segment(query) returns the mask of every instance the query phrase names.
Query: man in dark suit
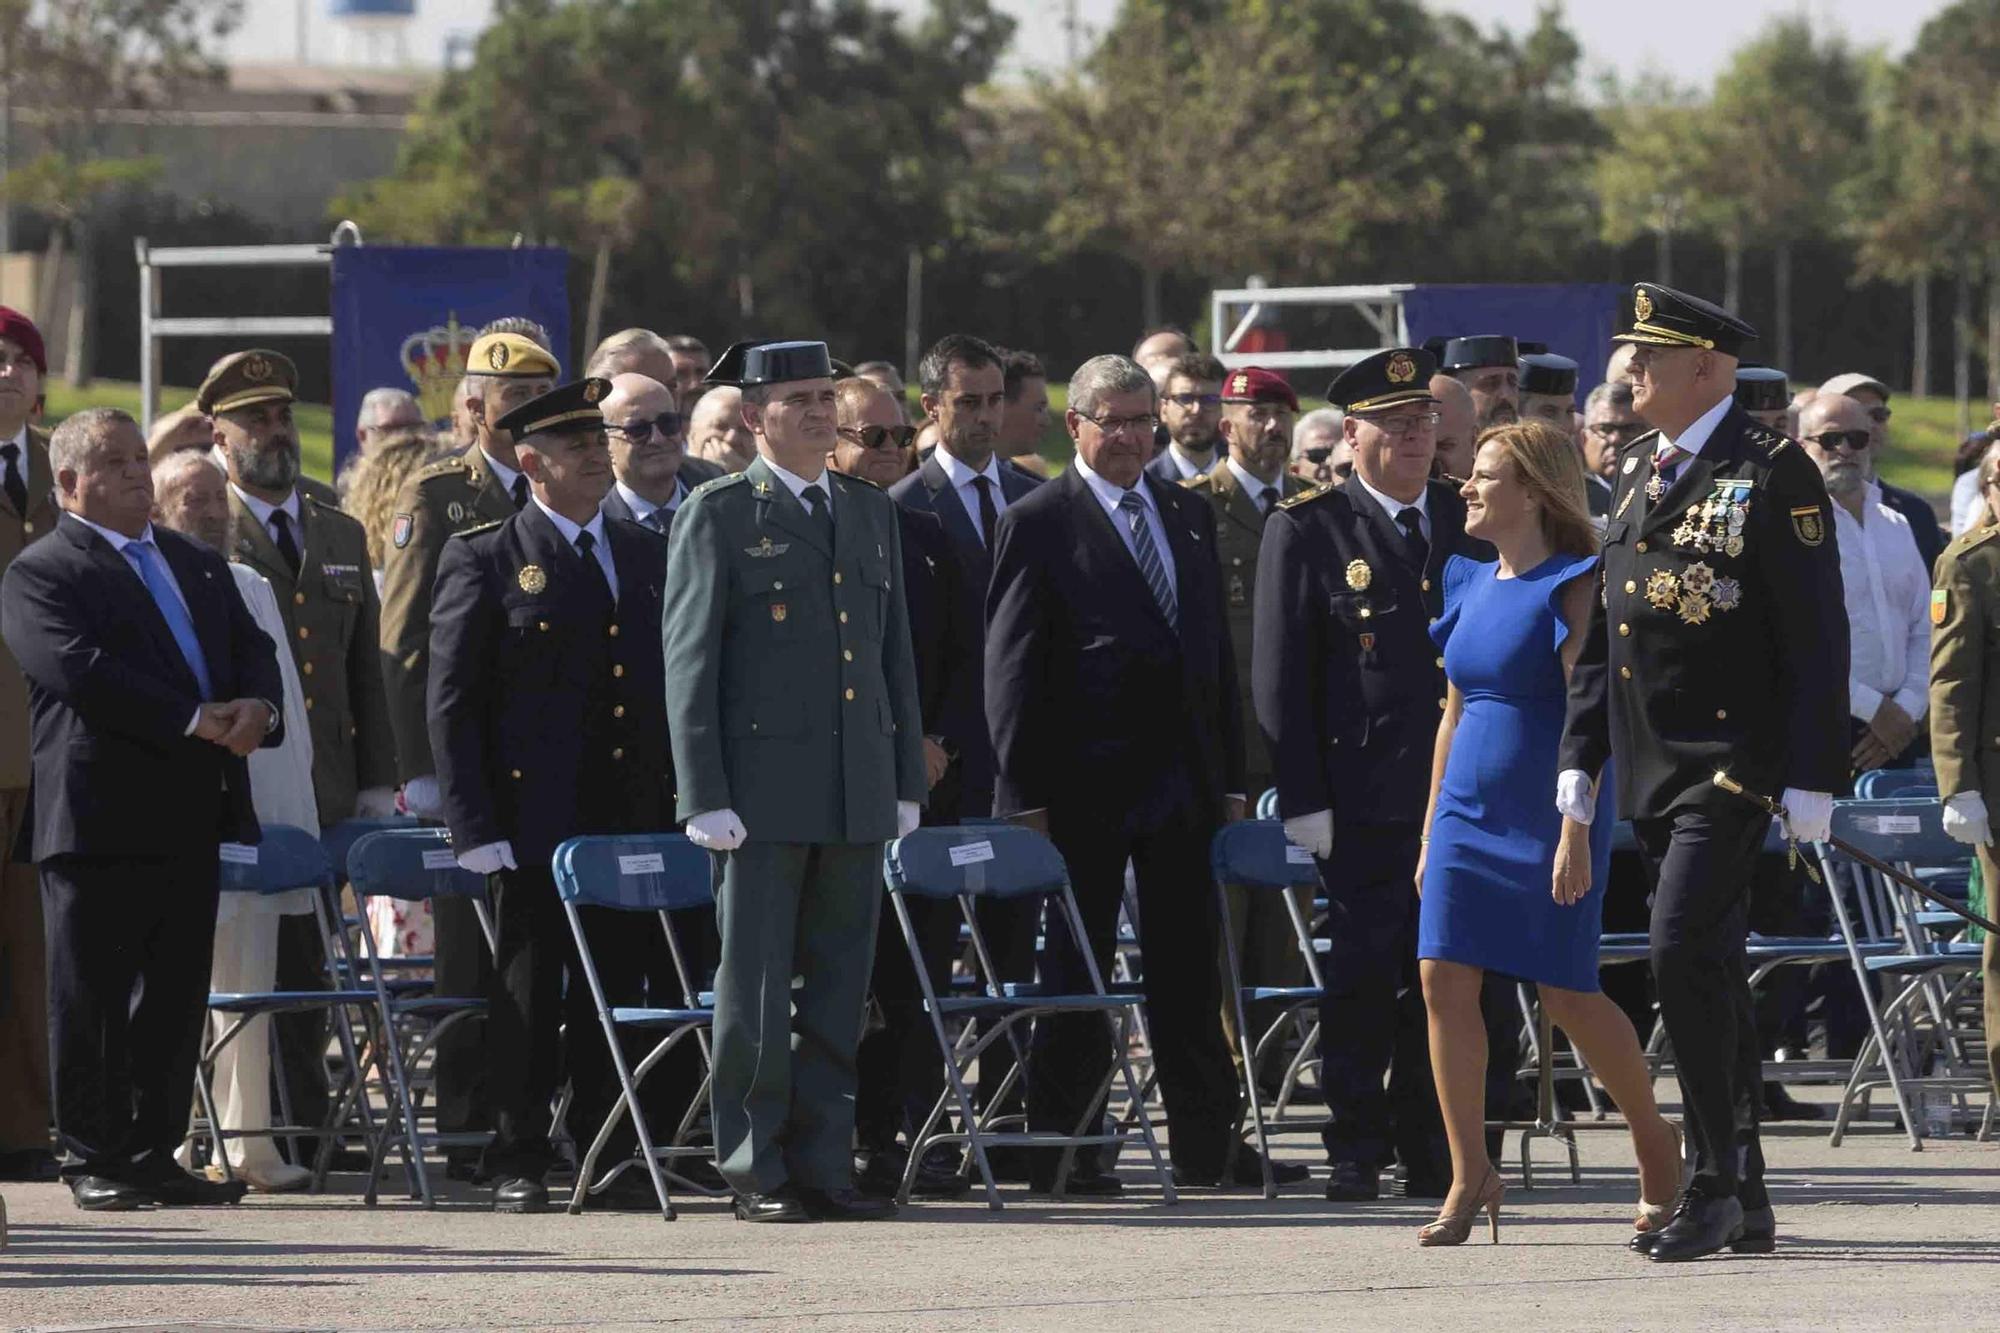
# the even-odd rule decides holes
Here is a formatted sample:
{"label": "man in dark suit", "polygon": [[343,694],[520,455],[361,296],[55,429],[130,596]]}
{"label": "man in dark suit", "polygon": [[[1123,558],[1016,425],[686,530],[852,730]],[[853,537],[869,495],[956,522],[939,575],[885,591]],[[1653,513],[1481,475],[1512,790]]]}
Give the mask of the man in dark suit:
{"label": "man in dark suit", "polygon": [[1167,367],[1160,391],[1158,416],[1169,441],[1146,466],[1147,474],[1170,484],[1180,484],[1214,471],[1228,451],[1220,433],[1222,390],[1225,369],[1218,359],[1206,353],[1191,351],[1173,360]]}
{"label": "man in dark suit", "polygon": [[[551,1103],[559,1080],[558,1035],[567,1022],[572,1134],[592,1136],[617,1098],[615,1078],[548,867],[554,848],[569,836],[650,831],[668,827],[672,782],[658,638],[666,549],[664,539],[638,525],[605,518],[598,508],[613,476],[598,404],[611,389],[606,381],[589,379],[558,387],[502,417],[530,483],[530,502],[509,519],[459,534],[445,545],[433,602],[428,711],[444,812],[461,866],[490,876],[496,899],[498,944],[486,1029],[487,1089],[496,1134],[484,1163],[497,1211],[536,1213],[546,1208]],[[620,913],[585,924],[611,1003],[635,1003],[646,935]],[[601,1196],[614,1207],[651,1208],[657,1205],[644,1173],[626,1171]]]}
{"label": "man in dark suit", "polygon": [[664,535],[669,534],[674,513],[694,487],[723,474],[719,465],[686,455],[686,417],[679,412],[673,391],[657,380],[630,371],[610,378],[611,390],[602,405],[615,479],[602,502],[603,512],[610,517],[639,522]]}
{"label": "man in dark suit", "polygon": [[275,701],[283,696],[274,645],[250,617],[219,554],[149,523],[153,494],[144,438],[129,414],[96,407],[71,416],[50,437],[50,458],[63,514],[52,537],[23,550],[0,580],[0,632],[28,679],[34,778],[31,850],[40,867],[49,956],[49,1005],[57,1128],[75,1201],[86,1210],[237,1201],[244,1186],[196,1180],[172,1159],[185,1129],[203,1020],[218,899],[220,844],[259,841],[244,756],[282,738]]}
{"label": "man in dark suit", "polygon": [[1330,926],[1320,1041],[1329,1117],[1323,1136],[1332,1167],[1326,1195],[1335,1200],[1373,1200],[1392,1154],[1403,1160],[1406,1195],[1442,1198],[1452,1181],[1428,1058],[1427,1028],[1415,953],[1419,901],[1413,889],[1437,723],[1446,692],[1442,658],[1427,634],[1431,620],[1442,613],[1442,566],[1455,553],[1491,559],[1490,548],[1464,536],[1465,505],[1452,484],[1430,479],[1437,419],[1431,352],[1397,347],[1358,362],[1333,381],[1327,396],[1347,411],[1342,432],[1353,449],[1354,471],[1344,488],[1321,487],[1280,504],[1266,527],[1256,589],[1253,689],[1259,723],[1272,747],[1280,814],[1293,841],[1316,856],[1329,898]]}
{"label": "man in dark suit", "polygon": [[[1067,863],[1088,938],[1080,943],[1051,928],[1041,979],[1059,994],[1088,988],[1081,943],[1108,976],[1128,859],[1136,872],[1150,1040],[1170,1122],[1175,1179],[1186,1185],[1260,1182],[1257,1153],[1234,1143],[1238,1085],[1220,1023],[1219,922],[1206,866],[1211,835],[1245,812],[1243,735],[1212,509],[1203,498],[1143,474],[1155,420],[1152,378],[1127,357],[1101,356],[1086,362],[1071,381],[1065,422],[1078,450],[1071,469],[1011,508],[998,526],[988,604],[986,707],[997,760],[996,810],[1049,834]],[[1100,1017],[1074,1014],[1035,1023],[1028,1120],[1034,1129],[1074,1131],[1113,1060]],[[1080,1150],[1067,1188],[1076,1193],[1114,1194],[1120,1186],[1093,1149]],[[1032,1169],[1037,1188],[1053,1188],[1057,1156],[1050,1151]]]}
{"label": "man in dark suit", "polygon": [[1725,768],[1748,790],[1780,798],[1797,839],[1826,837],[1834,795],[1849,782],[1849,630],[1828,493],[1815,465],[1794,441],[1753,421],[1734,400],[1737,351],[1757,335],[1743,320],[1709,302],[1650,282],[1634,286],[1632,325],[1614,340],[1631,347],[1635,406],[1654,428],[1624,450],[1588,636],[1571,677],[1556,802],[1563,815],[1588,824],[1601,769],[1612,762],[1621,817],[1631,819],[1652,888],[1651,964],[1683,1094],[1694,1171],[1667,1227],[1635,1236],[1632,1247],[1657,1262],[1683,1261],[1719,1251],[1768,1252],[1776,1243],[1758,1128],[1762,1070],[1744,955],[1751,882],[1771,819],[1762,808],[1716,788],[1714,774]]}
{"label": "man in dark suit", "polygon": [[[918,365],[922,408],[939,429],[939,446],[916,470],[889,489],[897,504],[938,519],[959,565],[959,617],[973,638],[973,648],[983,663],[985,640],[985,599],[991,576],[994,530],[1001,516],[1044,482],[998,455],[1005,415],[1005,366],[1000,350],[968,335],[950,335],[935,344]],[[955,817],[988,817],[993,812],[994,758],[986,721],[983,668],[973,670],[966,689],[948,697],[934,727],[952,762],[932,802],[955,808]],[[1019,903],[982,903],[980,921],[1000,976],[1015,981],[1032,979],[1038,914]],[[1012,1067],[1012,1047],[1002,1043],[981,1058],[979,1105]],[[1017,1177],[1026,1173],[1019,1158],[1000,1148],[991,1162],[1002,1176]]]}

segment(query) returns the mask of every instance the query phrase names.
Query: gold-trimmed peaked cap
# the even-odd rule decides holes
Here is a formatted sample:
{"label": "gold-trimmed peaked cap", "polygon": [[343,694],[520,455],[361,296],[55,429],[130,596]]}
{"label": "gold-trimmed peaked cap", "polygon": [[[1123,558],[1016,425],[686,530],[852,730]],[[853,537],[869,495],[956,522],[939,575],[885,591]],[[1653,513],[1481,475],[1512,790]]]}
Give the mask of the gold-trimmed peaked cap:
{"label": "gold-trimmed peaked cap", "polygon": [[1333,380],[1326,393],[1327,400],[1351,413],[1364,413],[1386,409],[1408,402],[1435,402],[1428,385],[1438,368],[1437,356],[1423,348],[1390,348],[1371,355],[1351,365]]}
{"label": "gold-trimmed peaked cap", "polygon": [[516,333],[496,332],[476,338],[467,354],[464,372],[506,378],[559,378],[562,370],[553,355],[533,340]]}
{"label": "gold-trimmed peaked cap", "polygon": [[1632,298],[1633,320],[1628,330],[1614,335],[1613,342],[1672,347],[1691,347],[1716,350],[1732,357],[1759,335],[1754,327],[1712,302],[1652,282],[1635,283]]}
{"label": "gold-trimmed peaked cap", "polygon": [[196,408],[208,416],[266,402],[294,402],[298,377],[295,364],[284,354],[269,349],[252,349],[226,355],[213,364],[196,392]]}
{"label": "gold-trimmed peaked cap", "polygon": [[497,428],[520,440],[539,433],[567,433],[603,430],[603,416],[600,404],[611,391],[610,380],[592,377],[559,386],[508,412],[495,423]]}

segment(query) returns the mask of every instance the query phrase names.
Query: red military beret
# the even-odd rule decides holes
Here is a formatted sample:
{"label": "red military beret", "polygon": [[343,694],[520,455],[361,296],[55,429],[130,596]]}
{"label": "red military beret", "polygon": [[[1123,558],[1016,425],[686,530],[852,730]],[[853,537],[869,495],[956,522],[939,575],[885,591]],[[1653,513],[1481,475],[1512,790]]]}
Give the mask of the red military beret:
{"label": "red military beret", "polygon": [[21,347],[35,364],[40,374],[47,375],[47,359],[42,335],[31,319],[13,308],[0,305],[0,338],[11,340]]}
{"label": "red military beret", "polygon": [[1269,402],[1282,403],[1295,412],[1299,410],[1299,403],[1296,393],[1286,380],[1276,372],[1258,367],[1244,367],[1229,372],[1224,381],[1221,398],[1225,402]]}

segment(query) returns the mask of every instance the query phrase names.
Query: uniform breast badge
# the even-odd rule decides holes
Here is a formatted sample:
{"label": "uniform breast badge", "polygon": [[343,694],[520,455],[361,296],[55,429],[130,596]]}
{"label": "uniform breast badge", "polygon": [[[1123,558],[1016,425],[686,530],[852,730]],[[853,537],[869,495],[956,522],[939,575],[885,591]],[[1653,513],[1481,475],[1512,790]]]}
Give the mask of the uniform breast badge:
{"label": "uniform breast badge", "polygon": [[1630,506],[1637,491],[1637,487],[1627,487],[1617,506],[1614,517],[1621,519]]}
{"label": "uniform breast badge", "polygon": [[743,548],[746,555],[752,558],[768,558],[783,554],[789,550],[790,543],[773,543],[769,536],[765,536],[756,546]]}
{"label": "uniform breast badge", "polygon": [[1366,591],[1372,583],[1372,570],[1364,560],[1354,559],[1345,568],[1345,580],[1349,589],[1356,592]]}
{"label": "uniform breast badge", "polygon": [[1673,572],[1666,570],[1656,570],[1648,577],[1645,589],[1645,597],[1649,604],[1658,610],[1669,610],[1675,607],[1680,597],[1679,581]]}
{"label": "uniform breast badge", "polygon": [[787,618],[788,611],[785,603],[772,603],[770,610],[772,623],[783,623]]}
{"label": "uniform breast badge", "polygon": [[1700,505],[1687,513],[1672,535],[1673,544],[1701,553],[1719,552],[1733,558],[1741,555],[1745,546],[1744,537],[1750,501],[1750,486],[1749,482],[1725,481],[1717,483],[1715,489]]}
{"label": "uniform breast badge", "polygon": [[547,579],[545,571],[537,565],[529,564],[522,567],[517,574],[517,584],[522,591],[531,594],[541,594],[547,588]]}
{"label": "uniform breast badge", "polygon": [[1713,608],[1710,597],[1715,581],[1714,571],[1705,563],[1697,562],[1686,569],[1680,576],[1681,592],[1678,614],[1685,623],[1695,625],[1705,623],[1710,617]]}

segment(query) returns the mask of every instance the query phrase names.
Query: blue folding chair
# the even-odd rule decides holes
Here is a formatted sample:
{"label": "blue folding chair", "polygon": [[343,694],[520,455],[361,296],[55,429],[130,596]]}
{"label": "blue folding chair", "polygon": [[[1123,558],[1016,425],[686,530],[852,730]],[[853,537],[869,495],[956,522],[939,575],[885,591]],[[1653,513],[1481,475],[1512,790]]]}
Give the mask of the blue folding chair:
{"label": "blue folding chair", "polygon": [[[708,1037],[714,1022],[714,1005],[700,996],[670,913],[714,904],[712,856],[679,833],[571,838],[556,848],[552,861],[555,881],[622,1092],[582,1159],[567,1211],[580,1214],[588,1193],[599,1192],[637,1160],[643,1160],[666,1221],[676,1216],[661,1163],[686,1157],[711,1158],[711,1148],[686,1145],[685,1139],[707,1098],[710,1075]],[[683,995],[680,1007],[611,1006],[578,912],[580,908],[653,913],[664,933]],[[705,1076],[670,1144],[658,1148],[637,1094],[642,1080],[671,1050],[692,1035],[701,1047]],[[599,1181],[595,1179],[597,1160],[624,1115],[630,1114],[639,1143],[640,1158],[618,1163]],[[628,1065],[620,1038],[621,1030],[660,1034],[660,1039],[635,1068]]]}
{"label": "blue folding chair", "polygon": [[[923,828],[890,844],[885,853],[885,883],[912,960],[922,953],[906,900],[908,896],[957,901],[969,929],[980,985],[979,994],[938,996],[921,962],[916,969],[949,1084],[912,1142],[898,1201],[907,1204],[916,1168],[934,1145],[965,1144],[981,1175],[990,1209],[1003,1208],[987,1155],[988,1146],[1062,1147],[1055,1188],[1063,1191],[1078,1146],[1127,1143],[1132,1132],[1086,1133],[1114,1080],[1121,1077],[1131,1106],[1143,1106],[1143,1095],[1128,1050],[1142,996],[1108,992],[1091,951],[1062,858],[1046,837],[1020,826],[985,825]],[[1011,1084],[1023,1075],[1029,1053],[1016,1031],[1039,1017],[1101,1014],[1114,1055],[1111,1071],[1085,1101],[1086,1111],[1070,1134],[1047,1131],[996,1132],[994,1125],[1017,1118],[999,1113]],[[1050,930],[1059,922],[1077,948],[1091,986],[1085,993],[1048,994],[1039,983],[1000,981],[978,922],[977,904],[981,899],[1041,898]],[[984,1120],[975,1110],[966,1078],[981,1054],[999,1040],[1012,1040],[1020,1058],[990,1102]],[[1177,1202],[1177,1193],[1149,1116],[1139,1114],[1135,1126],[1146,1145],[1166,1203]],[[940,1128],[949,1110],[955,1105],[962,1130]],[[963,1023],[962,1039],[954,1040],[947,1023]]]}
{"label": "blue folding chair", "polygon": [[1885,769],[1872,770],[1862,774],[1856,780],[1854,793],[1855,799],[1866,800],[1936,797],[1938,793],[1934,768],[1897,770]]}
{"label": "blue folding chair", "polygon": [[[424,1132],[419,1124],[409,1071],[417,1069],[443,1032],[486,1013],[485,999],[407,993],[387,977],[387,967],[405,960],[378,958],[372,933],[364,927],[351,936],[342,935],[346,963],[369,989],[376,1005],[382,1034],[380,1041],[390,1089],[392,1121],[372,1153],[366,1202],[376,1202],[381,1161],[391,1141],[401,1148],[416,1196],[428,1207],[436,1205],[423,1156],[427,1147],[484,1147],[490,1136],[484,1132]],[[417,902],[452,896],[471,899],[490,952],[495,948],[495,931],[488,906],[485,878],[459,867],[444,828],[402,826],[368,831],[353,842],[346,856],[347,877],[365,916],[367,900],[377,896]],[[352,952],[352,938],[360,942],[359,956]],[[356,1093],[365,1104],[365,1088]]]}
{"label": "blue folding chair", "polygon": [[[1319,1132],[1319,1122],[1266,1124],[1257,1077],[1263,1058],[1301,1011],[1316,1010],[1326,994],[1307,913],[1299,904],[1297,890],[1317,891],[1321,882],[1312,853],[1289,842],[1280,821],[1260,819],[1223,825],[1211,841],[1211,863],[1227,960],[1227,983],[1235,1014],[1249,1112],[1253,1121],[1262,1162],[1264,1198],[1275,1198],[1277,1191],[1271,1174],[1268,1135],[1276,1130]],[[1309,985],[1282,987],[1246,984],[1230,915],[1229,885],[1254,893],[1275,893],[1281,895],[1307,970]],[[1275,1002],[1280,1012],[1254,1042],[1246,1015],[1249,1003]],[[1311,1049],[1312,1037],[1307,1036],[1286,1075],[1287,1088]],[[1230,1154],[1233,1158],[1238,1135],[1232,1132]]]}
{"label": "blue folding chair", "polygon": [[[190,1128],[189,1139],[209,1138],[216,1162],[227,1179],[234,1175],[223,1141],[230,1138],[285,1138],[295,1146],[301,1137],[318,1140],[311,1187],[314,1193],[323,1188],[332,1143],[345,1123],[350,1104],[336,1098],[324,1123],[314,1127],[284,1123],[258,1128],[222,1129],[214,1102],[212,1081],[215,1058],[257,1019],[282,1014],[324,1011],[338,1017],[359,1013],[365,1032],[374,1008],[375,995],[369,989],[349,985],[307,990],[210,993],[207,1007],[219,1026],[204,1046],[197,1067],[196,1088],[205,1119]],[[223,844],[220,863],[220,892],[272,896],[304,889],[312,890],[315,915],[324,933],[338,907],[331,900],[335,880],[326,850],[312,835],[291,825],[264,826],[258,845]],[[337,1021],[333,1025],[352,1077],[359,1079],[365,1064],[349,1022]],[[372,1145],[378,1139],[371,1109],[363,1098],[356,1109],[364,1139]]]}

